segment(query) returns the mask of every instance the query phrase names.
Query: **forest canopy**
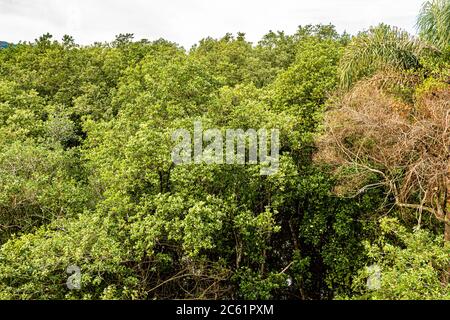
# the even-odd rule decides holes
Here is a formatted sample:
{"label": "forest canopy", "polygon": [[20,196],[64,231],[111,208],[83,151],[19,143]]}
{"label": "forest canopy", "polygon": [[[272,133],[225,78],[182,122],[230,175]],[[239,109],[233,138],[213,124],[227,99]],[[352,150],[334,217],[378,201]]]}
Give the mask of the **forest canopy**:
{"label": "forest canopy", "polygon": [[[294,34],[270,31],[256,45],[247,41],[244,34],[227,34],[220,39],[204,38],[188,50],[167,40],[136,40],[132,34],[119,34],[113,42],[80,46],[68,35],[58,42],[48,33],[30,43],[23,42],[0,49],[0,299],[450,299],[450,0],[426,1],[418,17],[418,37],[384,23],[354,35],[339,34],[333,25],[301,25]],[[201,121],[205,129],[278,129],[280,134],[279,169],[273,175],[260,175],[261,165],[193,163],[175,166],[170,155],[175,145],[171,135],[178,129],[192,130],[195,121]],[[80,277],[77,289],[66,285],[71,270],[79,270]]]}

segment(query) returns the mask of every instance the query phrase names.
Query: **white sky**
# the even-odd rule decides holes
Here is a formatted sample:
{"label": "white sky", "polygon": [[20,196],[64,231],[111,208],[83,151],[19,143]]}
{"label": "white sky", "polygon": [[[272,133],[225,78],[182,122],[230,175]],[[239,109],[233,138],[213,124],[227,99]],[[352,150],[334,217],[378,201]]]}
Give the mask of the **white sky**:
{"label": "white sky", "polygon": [[88,44],[98,41],[112,41],[115,35],[121,33],[134,33],[136,39],[146,38],[150,40],[162,38],[179,43],[187,48],[206,36],[221,37],[227,32],[235,33],[239,31],[246,33],[248,41],[256,42],[270,30],[283,30],[288,33],[294,33],[298,25],[322,23],[333,23],[339,32],[346,31],[353,34],[370,26],[383,22],[400,27],[415,34],[415,19],[424,0],[280,0],[276,1],[262,0],[79,0],[0,0],[0,40],[11,42],[32,41],[48,31],[57,39],[61,39],[64,34],[72,35],[77,43]]}

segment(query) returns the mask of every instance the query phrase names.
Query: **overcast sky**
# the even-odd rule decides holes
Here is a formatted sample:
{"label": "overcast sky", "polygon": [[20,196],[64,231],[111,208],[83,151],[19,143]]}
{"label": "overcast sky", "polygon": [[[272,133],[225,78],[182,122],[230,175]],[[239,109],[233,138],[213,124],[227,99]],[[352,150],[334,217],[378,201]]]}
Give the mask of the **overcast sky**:
{"label": "overcast sky", "polygon": [[341,33],[345,30],[352,34],[382,22],[395,25],[415,34],[415,21],[423,0],[280,0],[274,1],[262,0],[77,0],[0,0],[0,39],[8,42],[31,41],[49,31],[56,39],[61,39],[64,34],[72,35],[79,44],[88,44],[98,41],[111,41],[118,33],[134,33],[137,39],[145,38],[152,40],[163,38],[176,42],[187,48],[206,36],[220,37],[229,32],[235,33],[239,31],[246,33],[248,40],[256,42],[270,30],[283,30],[288,33],[294,33],[298,25],[322,23],[333,23]]}

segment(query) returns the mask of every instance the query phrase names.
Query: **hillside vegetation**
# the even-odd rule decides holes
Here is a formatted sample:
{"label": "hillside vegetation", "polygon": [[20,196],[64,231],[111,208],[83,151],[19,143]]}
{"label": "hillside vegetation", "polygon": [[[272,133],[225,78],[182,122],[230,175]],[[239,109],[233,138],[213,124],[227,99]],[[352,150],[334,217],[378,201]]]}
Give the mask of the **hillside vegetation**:
{"label": "hillside vegetation", "polygon": [[[69,35],[57,42],[47,33],[32,43],[21,43],[0,50],[0,299],[450,299],[450,0],[437,0],[425,3],[418,19],[419,37],[382,23],[355,36],[337,33],[332,25],[300,26],[296,33],[269,32],[256,45],[247,41],[244,34],[226,35],[220,39],[205,38],[189,50],[165,40],[134,40],[131,34],[119,34],[113,42],[79,46]],[[194,121],[202,120],[203,129],[263,128],[280,130],[280,166],[277,174],[260,176],[260,164],[252,165],[195,163],[177,166],[171,159],[173,131],[182,128],[192,130]],[[72,291],[66,286],[69,265],[81,268],[81,289]],[[375,287],[372,283],[374,266],[382,275]]]}

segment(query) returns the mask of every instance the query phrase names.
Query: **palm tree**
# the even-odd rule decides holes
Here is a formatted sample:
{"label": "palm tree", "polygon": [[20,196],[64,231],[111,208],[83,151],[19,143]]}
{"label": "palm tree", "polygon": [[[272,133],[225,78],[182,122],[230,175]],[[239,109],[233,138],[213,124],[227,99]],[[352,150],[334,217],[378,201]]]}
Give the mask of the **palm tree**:
{"label": "palm tree", "polygon": [[417,25],[419,32],[421,38],[440,49],[447,49],[450,45],[450,0],[432,0],[424,3],[418,18]]}
{"label": "palm tree", "polygon": [[419,30],[419,38],[414,37],[406,32],[394,27],[383,24],[361,33],[353,39],[347,48],[341,61],[340,70],[340,80],[342,85],[347,88],[351,86],[354,82],[365,76],[371,75],[377,70],[385,68],[392,68],[402,70],[407,70],[420,68],[420,58],[426,48],[435,53],[444,52],[450,48],[450,0],[432,0],[424,3],[418,17],[417,26]]}
{"label": "palm tree", "polygon": [[[362,77],[369,76],[381,69],[395,69],[400,74],[405,74],[404,70],[416,70],[421,68],[421,58],[425,57],[425,53],[430,52],[444,62],[444,66],[448,66],[448,55],[450,51],[450,0],[431,0],[423,4],[417,23],[419,31],[419,38],[414,37],[406,32],[390,26],[382,24],[354,37],[346,49],[340,63],[340,79],[343,86],[347,89]],[[445,240],[450,243],[450,166],[446,157],[440,163],[442,169],[438,178],[439,187],[433,186],[427,194],[433,194],[431,204],[437,208],[434,212],[439,219],[445,222]],[[430,104],[428,115],[436,114],[439,110],[443,112],[431,120],[425,117],[422,121],[429,123],[437,123],[448,118],[449,113],[448,100],[448,87],[441,93],[432,93],[434,98],[442,94],[443,99]],[[360,95],[368,94],[368,102],[362,106],[373,106],[372,114],[374,121],[380,121],[379,113],[383,113],[381,103],[373,104],[375,89],[370,87],[364,87],[365,92],[358,91]],[[370,114],[366,112],[354,122],[364,126],[369,123],[368,128],[374,128],[374,124],[367,121]],[[407,126],[418,125],[418,111],[421,107],[415,109],[414,122],[407,118]],[[448,120],[438,134],[448,138]],[[441,155],[449,144],[447,140],[435,154]],[[433,142],[428,142],[426,149],[423,153],[428,157],[432,156],[429,150]],[[403,189],[410,191],[417,187],[423,188],[423,181],[412,188],[409,186]],[[408,161],[422,154],[415,149]],[[395,132],[399,123],[396,119],[395,124],[390,127],[390,132]],[[340,123],[336,127],[340,126],[347,134],[352,131]],[[385,139],[389,142],[402,140],[404,131],[399,138]],[[355,116],[348,110],[341,111],[344,116]],[[414,208],[419,205],[408,203],[406,207]],[[358,149],[356,158],[359,158],[362,149]],[[378,151],[383,142],[382,139],[377,145]],[[430,173],[435,174],[440,171],[432,169]],[[382,133],[378,130],[374,136],[378,136]],[[380,127],[388,123],[387,119]],[[443,68],[447,68],[443,74],[447,74],[448,67]],[[419,207],[422,211],[423,202]],[[413,139],[407,139],[409,144]],[[423,145],[423,139],[418,145]],[[411,176],[405,176],[407,181]],[[435,128],[435,124],[428,126]],[[409,166],[403,164],[404,169]],[[401,201],[397,204],[403,206]],[[406,151],[400,148],[400,152]],[[426,169],[430,169],[429,163]],[[432,174],[426,174],[428,178]],[[353,95],[351,100],[355,100]],[[418,168],[414,166],[414,171]]]}
{"label": "palm tree", "polygon": [[384,24],[380,24],[379,26],[371,28],[367,31],[361,33],[354,37],[346,49],[341,60],[340,69],[340,81],[343,86],[347,88],[361,78],[369,75],[380,69],[387,68],[391,68],[403,70],[420,68],[419,58],[422,52],[427,46],[418,39],[413,37],[408,33],[397,28]]}

